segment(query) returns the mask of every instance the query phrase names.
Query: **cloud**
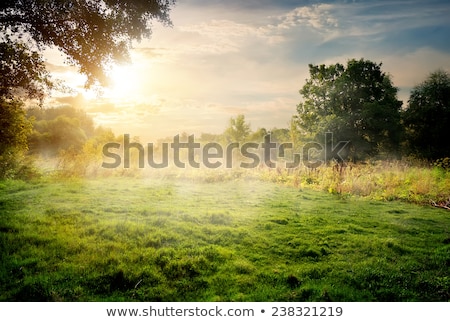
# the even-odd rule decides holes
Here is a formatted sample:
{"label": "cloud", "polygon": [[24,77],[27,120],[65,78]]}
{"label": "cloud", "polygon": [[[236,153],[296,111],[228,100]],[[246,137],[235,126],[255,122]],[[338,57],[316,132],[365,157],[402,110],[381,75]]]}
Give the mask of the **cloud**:
{"label": "cloud", "polygon": [[110,102],[103,102],[99,103],[99,102],[89,104],[86,108],[87,112],[92,115],[95,115],[99,113],[110,114],[114,113],[118,113],[118,109],[114,103]]}
{"label": "cloud", "polygon": [[394,33],[403,33],[409,30],[416,31],[419,29],[439,25],[449,25],[448,17],[450,14],[450,7],[446,3],[411,1],[395,1],[389,2],[384,2],[363,3],[348,5],[335,5],[334,15],[339,22],[338,32],[333,35],[337,37],[366,37],[370,40],[374,39],[379,41],[387,38]]}
{"label": "cloud", "polygon": [[400,56],[388,56],[383,59],[383,66],[393,74],[396,85],[403,87],[413,87],[421,82],[432,72],[440,68],[445,69],[450,72],[450,53],[444,53],[428,47],[423,47],[404,55]]}
{"label": "cloud", "polygon": [[84,108],[86,105],[86,101],[84,97],[80,94],[79,94],[75,96],[68,96],[54,97],[53,100],[54,101],[58,104],[69,105],[74,107],[80,109]]}
{"label": "cloud", "polygon": [[281,39],[279,34],[271,32],[271,30],[265,26],[260,26],[256,24],[241,23],[224,19],[211,19],[211,20],[196,24],[180,26],[178,30],[183,33],[187,33],[197,35],[189,46],[184,46],[179,49],[184,53],[207,54],[218,54],[235,53],[239,52],[250,44],[259,43],[263,42],[270,45],[278,43]]}
{"label": "cloud", "polygon": [[132,49],[131,54],[132,61],[138,63],[143,62],[148,63],[150,62],[154,64],[169,63],[173,61],[173,53],[175,52],[170,48],[152,47],[150,43],[149,45],[140,45]]}
{"label": "cloud", "polygon": [[438,69],[443,69],[450,73],[450,53],[442,52],[429,47],[424,47],[403,55],[395,55],[383,57],[383,68],[393,76],[393,81],[395,86],[399,87],[399,97],[406,106],[412,88],[424,81],[430,74]]}
{"label": "cloud", "polygon": [[195,39],[195,46],[181,48],[184,52],[219,54],[238,52],[244,47],[254,43],[258,40],[266,45],[277,45],[287,40],[291,34],[290,30],[300,27],[322,34],[323,36],[328,35],[334,31],[338,26],[338,21],[330,11],[335,10],[336,6],[328,4],[319,4],[317,5],[296,7],[286,13],[279,15],[266,15],[262,14],[256,19],[249,21],[240,22],[227,19],[213,19],[199,23],[181,25],[177,28],[180,32],[194,34],[201,36]]}
{"label": "cloud", "polygon": [[[234,0],[226,1],[186,0],[179,2],[172,12],[173,28],[164,28],[155,24],[152,39],[136,44],[131,53],[133,62],[129,73],[136,76],[132,87],[111,101],[90,105],[87,109],[101,124],[107,124],[120,133],[133,132],[143,138],[173,135],[182,131],[220,133],[224,130],[230,117],[243,113],[254,127],[286,127],[301,98],[298,92],[309,76],[308,63],[323,64],[345,63],[352,58],[363,58],[383,63],[383,71],[390,73],[396,86],[400,87],[402,100],[407,99],[410,88],[424,79],[428,73],[437,68],[450,68],[450,44],[447,39],[450,31],[450,6],[445,1],[328,1],[324,2],[288,0],[278,1],[258,0],[240,1]],[[58,62],[50,61],[55,72],[64,73]]]}
{"label": "cloud", "polygon": [[329,11],[335,7],[326,3],[318,5],[298,7],[284,15],[280,16],[279,18],[281,21],[277,27],[283,29],[288,29],[293,28],[300,25],[310,27],[321,32],[330,32],[334,28],[338,27],[338,21]]}
{"label": "cloud", "polygon": [[277,17],[278,22],[271,27],[280,30],[294,30],[311,31],[320,37],[321,42],[331,41],[344,38],[356,38],[362,41],[379,41],[387,37],[393,32],[397,33],[439,25],[449,26],[450,6],[444,1],[432,1],[428,2],[412,1],[359,1],[361,2],[344,3],[340,2],[334,3],[325,3],[299,6]]}

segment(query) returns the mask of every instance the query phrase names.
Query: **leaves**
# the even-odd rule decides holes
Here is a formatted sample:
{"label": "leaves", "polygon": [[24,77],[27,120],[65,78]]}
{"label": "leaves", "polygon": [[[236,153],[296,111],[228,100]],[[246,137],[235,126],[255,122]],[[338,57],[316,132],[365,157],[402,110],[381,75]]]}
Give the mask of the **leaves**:
{"label": "leaves", "polygon": [[47,90],[53,86],[49,73],[46,69],[44,61],[41,55],[37,52],[32,50],[27,44],[19,42],[14,42],[8,40],[0,44],[0,97],[11,99],[18,96],[20,97],[35,98],[42,100]]}
{"label": "leaves", "polygon": [[305,100],[297,106],[298,115],[297,119],[300,127],[310,136],[318,138],[326,132],[333,132],[336,141],[350,140],[355,150],[353,157],[360,158],[376,154],[383,150],[392,151],[399,145],[401,128],[400,121],[400,112],[401,102],[397,100],[397,90],[392,84],[389,76],[381,71],[381,65],[364,59],[354,60],[349,60],[346,67],[339,63],[328,66],[323,65],[317,66],[309,64],[310,77],[300,91]]}
{"label": "leaves", "polygon": [[24,151],[28,150],[28,144],[27,140],[28,136],[31,132],[32,126],[30,121],[26,119],[26,115],[21,102],[17,100],[6,100],[0,97],[0,169],[0,179],[9,177],[13,177],[15,173],[20,167],[18,160],[22,159]]}
{"label": "leaves", "polygon": [[86,0],[27,0],[17,1],[7,0],[0,4],[0,52],[7,60],[1,59],[0,70],[8,72],[0,75],[1,95],[16,95],[12,92],[17,88],[24,88],[28,95],[35,98],[41,98],[51,83],[46,72],[41,50],[47,47],[55,47],[65,54],[71,63],[79,67],[79,71],[87,76],[86,87],[92,86],[96,81],[104,86],[107,82],[107,75],[108,67],[112,62],[129,61],[129,50],[134,40],[139,41],[143,38],[151,35],[151,20],[156,19],[167,25],[171,25],[169,14],[170,7],[174,4],[174,0],[137,0],[133,1],[115,0],[94,1]]}
{"label": "leaves", "polygon": [[228,141],[231,142],[243,142],[247,139],[251,132],[250,126],[249,124],[245,122],[245,117],[242,113],[235,118],[231,118],[230,121],[229,126],[225,131],[225,137],[226,135]]}
{"label": "leaves", "polygon": [[27,149],[27,137],[31,132],[31,123],[26,118],[25,112],[20,101],[13,101],[0,99],[0,134],[1,138],[0,143],[0,154],[10,149]]}
{"label": "leaves", "polygon": [[450,144],[447,138],[450,136],[450,74],[442,70],[438,70],[430,74],[427,79],[412,90],[408,107],[403,116],[404,122],[407,132],[407,138],[410,151],[418,156],[429,159],[436,159],[446,157],[450,155]]}

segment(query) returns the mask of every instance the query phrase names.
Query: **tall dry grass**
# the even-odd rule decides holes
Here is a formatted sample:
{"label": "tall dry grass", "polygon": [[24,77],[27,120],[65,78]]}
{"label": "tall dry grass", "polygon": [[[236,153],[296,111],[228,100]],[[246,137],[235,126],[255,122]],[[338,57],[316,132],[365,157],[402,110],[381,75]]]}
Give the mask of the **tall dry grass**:
{"label": "tall dry grass", "polygon": [[261,178],[275,182],[286,184],[301,188],[308,187],[344,196],[349,195],[354,195],[377,200],[400,200],[422,204],[426,204],[434,202],[438,203],[446,201],[450,198],[450,172],[441,167],[431,166],[403,161],[379,161],[361,164],[347,164],[344,168],[331,164],[314,169],[309,169],[305,167],[301,167],[294,170],[278,169],[264,169],[261,173]]}

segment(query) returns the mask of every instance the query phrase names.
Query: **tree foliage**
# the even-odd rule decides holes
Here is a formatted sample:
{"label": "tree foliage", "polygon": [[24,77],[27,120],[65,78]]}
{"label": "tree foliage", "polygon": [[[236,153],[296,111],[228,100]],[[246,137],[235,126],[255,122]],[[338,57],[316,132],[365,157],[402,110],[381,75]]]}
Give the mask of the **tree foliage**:
{"label": "tree foliage", "polygon": [[338,63],[330,66],[309,64],[310,77],[300,91],[305,100],[297,106],[297,118],[298,124],[304,135],[317,139],[322,139],[325,132],[333,132],[334,141],[350,140],[352,149],[351,153],[354,158],[361,158],[374,155],[380,152],[393,151],[399,146],[401,132],[400,115],[401,101],[397,100],[397,89],[393,85],[389,76],[381,71],[381,64],[377,64],[368,60],[353,60],[348,61],[346,66]]}
{"label": "tree foliage", "polygon": [[21,101],[15,100],[6,100],[0,97],[0,170],[0,178],[14,177],[21,166],[17,162],[23,158],[23,154],[28,148],[28,142],[27,140],[32,128],[31,123],[26,117]]}
{"label": "tree foliage", "polygon": [[6,39],[5,41],[0,43],[0,97],[10,99],[19,97],[24,98],[35,98],[42,100],[47,90],[51,88],[53,84],[50,79],[49,73],[46,69],[44,61],[42,57],[39,53],[30,50],[29,45],[22,43],[14,42],[10,39]]}
{"label": "tree foliage", "polygon": [[0,68],[2,72],[0,84],[1,95],[10,95],[17,86],[23,88],[33,96],[39,96],[43,94],[42,87],[50,84],[42,58],[42,50],[47,47],[57,48],[66,55],[70,63],[79,67],[80,72],[87,76],[87,87],[98,81],[102,84],[106,84],[108,64],[115,62],[127,61],[129,57],[129,49],[133,40],[140,40],[151,35],[151,21],[155,19],[170,25],[169,11],[175,0],[104,0],[100,1],[80,0],[5,0],[0,3],[0,47],[2,58]]}
{"label": "tree foliage", "polygon": [[228,141],[229,142],[244,142],[249,136],[251,132],[250,125],[250,124],[245,121],[245,117],[242,113],[235,118],[230,118],[229,125],[224,134]]}
{"label": "tree foliage", "polygon": [[95,128],[92,118],[87,115],[84,111],[76,109],[72,107],[62,107],[56,108],[41,109],[37,108],[28,110],[28,116],[34,120],[33,131],[29,138],[30,153],[51,157],[56,156],[62,151],[71,149],[75,152],[80,152],[86,141],[94,135]]}
{"label": "tree foliage", "polygon": [[412,90],[407,110],[404,113],[403,117],[406,130],[408,145],[411,152],[420,157],[428,159],[436,159],[450,156],[450,143],[448,139],[450,136],[450,74],[442,70],[438,70],[430,74],[426,80],[418,85]]}
{"label": "tree foliage", "polygon": [[9,149],[18,149],[20,150],[27,149],[27,138],[31,130],[31,123],[27,120],[25,112],[20,101],[14,100],[4,100],[0,98],[0,134],[1,138],[0,143],[0,151],[6,151]]}

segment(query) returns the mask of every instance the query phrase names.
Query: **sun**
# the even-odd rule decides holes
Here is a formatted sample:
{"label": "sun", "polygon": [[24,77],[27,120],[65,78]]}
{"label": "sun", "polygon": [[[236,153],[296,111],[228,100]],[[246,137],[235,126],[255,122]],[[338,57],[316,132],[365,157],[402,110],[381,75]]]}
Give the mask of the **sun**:
{"label": "sun", "polygon": [[136,95],[140,87],[141,78],[138,71],[137,67],[131,64],[125,65],[114,65],[111,69],[108,75],[109,75],[111,82],[110,86],[106,90],[106,95],[112,99],[120,100],[124,99],[128,99]]}

